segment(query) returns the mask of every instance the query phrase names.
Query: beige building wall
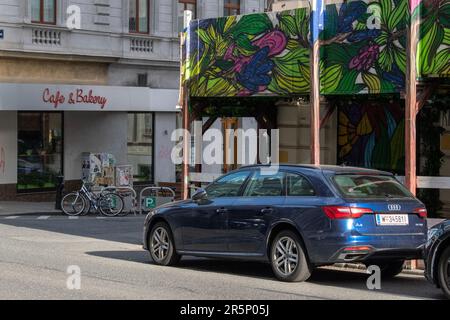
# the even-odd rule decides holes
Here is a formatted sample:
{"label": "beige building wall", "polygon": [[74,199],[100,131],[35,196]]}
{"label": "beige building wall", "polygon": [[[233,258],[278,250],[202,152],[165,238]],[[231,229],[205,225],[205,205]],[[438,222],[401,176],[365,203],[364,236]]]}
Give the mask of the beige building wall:
{"label": "beige building wall", "polygon": [[100,85],[106,85],[108,78],[108,63],[88,62],[40,59],[0,57],[0,82],[11,83],[37,83],[60,84]]}
{"label": "beige building wall", "polygon": [[[280,131],[280,163],[289,163],[306,164],[310,163],[310,107],[309,103],[301,102],[282,102],[278,104],[278,127]],[[321,164],[336,164],[337,132],[337,114],[335,111],[320,132],[321,156]],[[322,116],[327,112],[324,103],[321,107],[321,114]]]}

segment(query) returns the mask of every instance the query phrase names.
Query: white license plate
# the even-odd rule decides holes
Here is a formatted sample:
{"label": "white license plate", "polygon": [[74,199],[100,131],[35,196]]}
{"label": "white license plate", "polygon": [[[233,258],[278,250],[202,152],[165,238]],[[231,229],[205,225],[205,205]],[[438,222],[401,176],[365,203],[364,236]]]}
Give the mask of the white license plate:
{"label": "white license plate", "polygon": [[407,214],[376,214],[376,221],[377,225],[384,226],[400,226],[409,225],[409,221],[408,216]]}

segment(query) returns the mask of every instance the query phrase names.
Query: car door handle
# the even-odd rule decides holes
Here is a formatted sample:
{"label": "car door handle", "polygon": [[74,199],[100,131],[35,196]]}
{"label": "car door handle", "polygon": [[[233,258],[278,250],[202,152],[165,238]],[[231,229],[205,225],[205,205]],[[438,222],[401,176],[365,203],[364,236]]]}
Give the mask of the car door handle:
{"label": "car door handle", "polygon": [[264,208],[260,210],[260,213],[263,214],[269,214],[273,212],[274,210],[273,208],[267,207],[269,208]]}
{"label": "car door handle", "polygon": [[224,213],[228,212],[228,209],[224,208],[220,208],[216,210],[216,213],[221,214],[219,213]]}

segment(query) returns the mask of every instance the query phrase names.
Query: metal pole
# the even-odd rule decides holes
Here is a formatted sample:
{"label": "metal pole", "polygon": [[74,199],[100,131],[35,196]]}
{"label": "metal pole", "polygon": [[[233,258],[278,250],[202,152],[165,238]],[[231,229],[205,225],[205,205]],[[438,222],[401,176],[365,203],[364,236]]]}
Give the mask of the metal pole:
{"label": "metal pole", "polygon": [[[188,52],[185,53],[186,56],[183,55],[184,47],[186,44],[186,40],[189,41],[186,36],[187,33],[182,32],[180,38],[180,61],[181,59],[180,68],[180,99],[182,109],[183,137],[183,158],[182,181],[182,198],[186,200],[189,196],[189,166],[190,144],[190,136],[188,133],[190,129],[189,109],[188,102],[188,88],[185,79],[183,64],[187,58]],[[188,28],[190,22],[192,18],[192,12],[187,9],[184,13],[184,29]]]}
{"label": "metal pole", "polygon": [[416,79],[417,75],[416,64],[416,54],[418,39],[418,26],[419,22],[417,17],[413,19],[411,11],[411,20],[408,27],[407,40],[407,51],[405,91],[406,91],[405,102],[405,183],[410,192],[416,194],[417,183],[416,166],[416,118],[418,109],[417,106],[417,94]]}
{"label": "metal pole", "polygon": [[320,86],[319,53],[319,39],[320,25],[322,10],[322,0],[312,0],[312,15],[311,26],[312,38],[311,61],[310,92],[311,107],[310,128],[310,139],[311,163],[315,165],[320,165]]}

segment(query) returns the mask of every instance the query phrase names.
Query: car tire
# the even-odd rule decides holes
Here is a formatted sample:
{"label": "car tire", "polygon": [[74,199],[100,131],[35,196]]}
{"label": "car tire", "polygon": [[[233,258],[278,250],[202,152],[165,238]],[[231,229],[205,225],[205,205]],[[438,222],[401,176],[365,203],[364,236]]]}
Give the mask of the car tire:
{"label": "car tire", "polygon": [[168,224],[164,222],[157,222],[152,228],[148,238],[148,248],[150,255],[152,259],[156,264],[166,266],[170,266],[174,265],[178,263],[181,257],[176,251],[173,238],[172,233]]}
{"label": "car tire", "polygon": [[380,267],[381,275],[382,278],[387,279],[393,278],[402,272],[404,267],[405,260],[390,260],[386,261],[373,261],[370,263],[366,263],[366,267],[370,266],[371,265],[376,265]]}
{"label": "car tire", "polygon": [[438,283],[440,287],[443,291],[447,298],[450,299],[450,246],[448,246],[442,253],[440,256],[437,266]]}
{"label": "car tire", "polygon": [[278,280],[289,282],[302,282],[307,280],[311,275],[312,269],[309,262],[302,243],[299,237],[296,233],[289,230],[285,230],[277,234],[271,244],[270,255],[270,261],[274,274]]}

